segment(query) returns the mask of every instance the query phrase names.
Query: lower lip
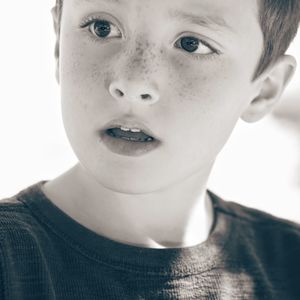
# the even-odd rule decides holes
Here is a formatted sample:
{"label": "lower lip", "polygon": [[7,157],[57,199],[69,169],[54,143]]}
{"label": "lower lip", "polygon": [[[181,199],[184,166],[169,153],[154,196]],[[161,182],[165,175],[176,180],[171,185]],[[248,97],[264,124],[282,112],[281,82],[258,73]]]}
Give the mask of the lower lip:
{"label": "lower lip", "polygon": [[104,145],[112,152],[120,155],[138,157],[136,156],[141,156],[157,148],[161,143],[160,141],[156,140],[149,142],[138,142],[128,141],[120,138],[116,138],[112,137],[104,132],[101,132],[101,141],[103,141]]}

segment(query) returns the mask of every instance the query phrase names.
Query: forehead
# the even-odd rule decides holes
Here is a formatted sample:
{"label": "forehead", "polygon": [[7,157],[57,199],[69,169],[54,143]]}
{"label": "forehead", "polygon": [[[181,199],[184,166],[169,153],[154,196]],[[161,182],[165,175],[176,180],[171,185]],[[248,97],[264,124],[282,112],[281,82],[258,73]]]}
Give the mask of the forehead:
{"label": "forehead", "polygon": [[121,10],[121,13],[128,15],[136,14],[144,18],[145,16],[149,18],[156,19],[162,15],[170,17],[174,19],[185,20],[190,16],[198,16],[198,17],[208,21],[214,21],[218,25],[236,30],[237,32],[249,29],[253,25],[259,26],[258,1],[248,0],[164,0],[82,0],[64,0],[64,2],[69,3],[76,9],[81,9],[85,7],[88,7],[96,9],[101,9],[109,7],[117,10]]}
{"label": "forehead", "polygon": [[99,5],[97,6],[106,5],[104,6],[111,5],[115,6],[117,5],[122,6],[133,7],[135,6],[140,8],[155,7],[160,10],[163,9],[171,9],[175,7],[179,7],[189,9],[194,9],[204,11],[212,11],[222,13],[224,13],[226,10],[246,12],[252,13],[257,16],[258,12],[258,1],[248,0],[207,0],[163,0],[165,1],[157,0],[64,0],[64,2],[71,2],[77,6],[88,5]]}

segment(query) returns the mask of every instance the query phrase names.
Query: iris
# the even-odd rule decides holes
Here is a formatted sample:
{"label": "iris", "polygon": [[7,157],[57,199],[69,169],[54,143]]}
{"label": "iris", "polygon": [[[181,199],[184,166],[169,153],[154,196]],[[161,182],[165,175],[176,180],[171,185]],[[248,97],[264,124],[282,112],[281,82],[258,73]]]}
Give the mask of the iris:
{"label": "iris", "polygon": [[111,30],[111,27],[109,22],[104,20],[99,20],[94,23],[94,31],[96,35],[102,38],[106,37],[110,34]]}
{"label": "iris", "polygon": [[180,44],[181,48],[189,52],[193,52],[197,50],[199,46],[199,39],[192,37],[183,37],[180,42]]}

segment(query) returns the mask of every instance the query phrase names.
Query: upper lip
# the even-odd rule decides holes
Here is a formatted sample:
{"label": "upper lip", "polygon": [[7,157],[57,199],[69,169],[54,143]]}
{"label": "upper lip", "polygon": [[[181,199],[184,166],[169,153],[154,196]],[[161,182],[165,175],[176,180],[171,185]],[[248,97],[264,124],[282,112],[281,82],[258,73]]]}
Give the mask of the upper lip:
{"label": "upper lip", "polygon": [[128,128],[137,128],[143,131],[145,134],[150,136],[156,139],[157,140],[159,140],[156,134],[144,124],[140,121],[134,118],[123,117],[125,118],[120,118],[112,120],[105,124],[102,129],[102,132],[104,132],[108,129],[113,128],[127,127]]}

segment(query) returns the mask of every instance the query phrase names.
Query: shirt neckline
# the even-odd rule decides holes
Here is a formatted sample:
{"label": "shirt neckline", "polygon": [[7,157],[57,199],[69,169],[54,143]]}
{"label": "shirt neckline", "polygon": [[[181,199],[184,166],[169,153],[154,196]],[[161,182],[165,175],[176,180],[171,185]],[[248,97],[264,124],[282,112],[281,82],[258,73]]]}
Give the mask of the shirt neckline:
{"label": "shirt neckline", "polygon": [[145,273],[164,276],[162,275],[184,276],[201,273],[216,267],[220,262],[224,256],[224,250],[228,241],[230,240],[231,228],[231,224],[219,208],[222,206],[222,200],[212,192],[208,190],[213,205],[214,217],[214,223],[208,239],[206,241],[194,246],[181,248],[166,248],[162,249],[150,248],[145,248],[121,243],[100,235],[82,225],[68,215],[56,206],[43,192],[41,186],[47,182],[46,179],[26,188],[20,192],[16,196],[31,212],[38,220],[49,228],[53,232],[60,237],[74,249],[90,259],[114,268],[139,273]]}

